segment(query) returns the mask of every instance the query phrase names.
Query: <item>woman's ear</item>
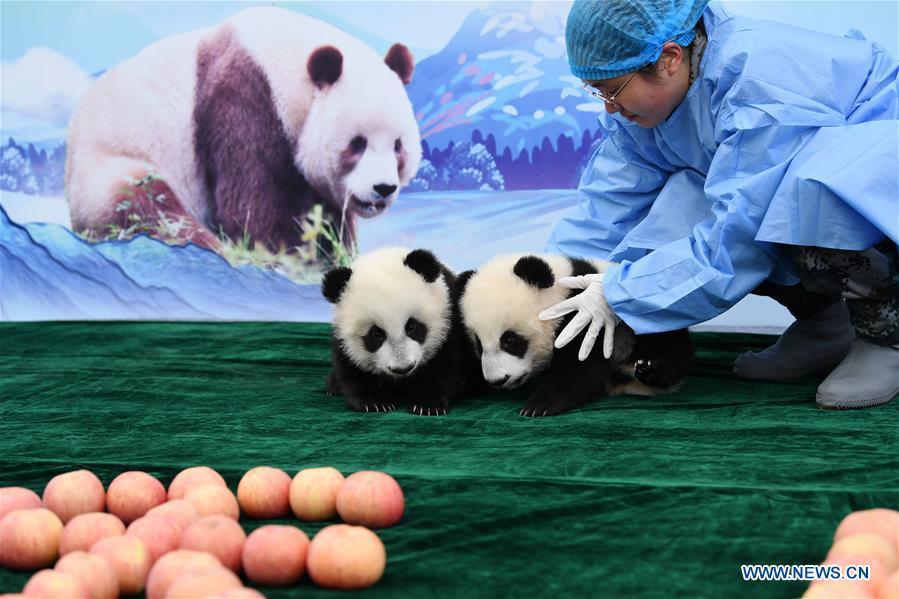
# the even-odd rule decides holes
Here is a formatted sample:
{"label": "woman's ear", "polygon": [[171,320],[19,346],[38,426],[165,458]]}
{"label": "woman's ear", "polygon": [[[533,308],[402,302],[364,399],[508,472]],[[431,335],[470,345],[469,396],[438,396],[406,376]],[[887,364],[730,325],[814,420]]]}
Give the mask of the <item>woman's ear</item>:
{"label": "woman's ear", "polygon": [[685,53],[686,49],[674,42],[667,42],[663,47],[662,53],[657,63],[657,71],[659,75],[667,74],[670,77],[675,75],[678,71],[680,67],[685,61],[686,57]]}

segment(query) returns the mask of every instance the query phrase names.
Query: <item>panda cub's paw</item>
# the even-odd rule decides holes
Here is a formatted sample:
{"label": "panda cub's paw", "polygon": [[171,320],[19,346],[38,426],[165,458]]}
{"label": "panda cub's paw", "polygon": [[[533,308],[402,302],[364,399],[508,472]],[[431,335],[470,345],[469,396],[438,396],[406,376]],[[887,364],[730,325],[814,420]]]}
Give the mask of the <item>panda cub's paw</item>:
{"label": "panda cub's paw", "polygon": [[325,391],[327,395],[332,396],[338,396],[342,395],[342,391],[337,380],[337,378],[333,370],[331,370],[328,375],[326,382]]}
{"label": "panda cub's paw", "polygon": [[409,406],[409,412],[422,416],[436,416],[445,415],[451,410],[449,400],[442,398],[438,398],[435,400],[423,400],[419,398],[410,401]]}
{"label": "panda cub's paw", "polygon": [[642,359],[637,359],[634,365],[634,376],[636,380],[650,387],[663,388],[667,388],[672,387],[679,382],[680,377],[674,366],[670,364],[666,364],[664,360]]}
{"label": "panda cub's paw", "polygon": [[348,407],[353,410],[366,413],[385,412],[390,412],[395,411],[396,405],[393,401],[379,398],[353,398],[347,397],[346,402]]}
{"label": "panda cub's paw", "polygon": [[568,411],[580,405],[578,402],[567,401],[563,398],[559,398],[533,397],[526,402],[519,412],[520,416],[531,417],[544,417],[557,415]]}

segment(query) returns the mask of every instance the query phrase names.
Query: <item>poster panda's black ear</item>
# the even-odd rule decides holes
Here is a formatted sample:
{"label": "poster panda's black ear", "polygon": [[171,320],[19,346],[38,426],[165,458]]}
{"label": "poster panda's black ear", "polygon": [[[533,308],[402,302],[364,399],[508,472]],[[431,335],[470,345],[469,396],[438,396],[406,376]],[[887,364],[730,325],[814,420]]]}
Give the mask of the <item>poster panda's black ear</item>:
{"label": "poster panda's black ear", "polygon": [[320,89],[333,84],[340,78],[342,71],[342,66],[343,58],[341,52],[333,46],[321,46],[313,51],[307,62],[307,70],[311,79],[316,86]]}
{"label": "poster panda's black ear", "polygon": [[321,288],[322,293],[329,302],[337,304],[352,274],[352,270],[347,267],[337,267],[331,269],[326,272],[322,279]]}
{"label": "poster panda's black ear", "polygon": [[441,265],[433,253],[424,249],[416,249],[407,254],[404,260],[404,265],[421,275],[424,280],[429,283],[436,281],[440,274],[441,269]]}
{"label": "poster panda's black ear", "polygon": [[390,48],[384,60],[388,67],[395,72],[396,72],[403,84],[410,84],[414,68],[414,60],[413,56],[407,47],[403,44],[395,43]]}
{"label": "poster panda's black ear", "polygon": [[546,261],[539,257],[535,256],[524,256],[518,260],[513,269],[514,274],[530,285],[534,286],[541,289],[552,287],[554,280],[552,269]]}

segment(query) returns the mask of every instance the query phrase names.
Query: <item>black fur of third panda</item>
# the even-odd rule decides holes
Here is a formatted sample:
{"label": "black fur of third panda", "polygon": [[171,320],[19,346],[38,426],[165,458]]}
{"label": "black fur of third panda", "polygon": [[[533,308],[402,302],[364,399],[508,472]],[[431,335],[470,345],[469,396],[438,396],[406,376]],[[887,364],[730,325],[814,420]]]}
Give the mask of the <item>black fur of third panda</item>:
{"label": "black fur of third panda", "polygon": [[585,404],[601,396],[623,394],[654,395],[671,391],[678,386],[692,365],[693,351],[688,331],[684,329],[659,334],[637,335],[623,321],[616,329],[612,357],[607,360],[600,349],[594,349],[583,363],[577,358],[584,331],[560,350],[553,347],[556,336],[575,314],[548,321],[539,321],[538,314],[543,310],[579,292],[556,285],[557,278],[603,272],[610,263],[598,260],[590,261],[554,255],[509,255],[494,258],[477,270],[460,274],[457,287],[464,326],[480,357],[484,380],[496,388],[511,389],[519,386],[537,374],[544,374],[537,388],[519,413],[526,416],[547,416],[559,414]]}
{"label": "black fur of third panda", "polygon": [[430,252],[424,249],[384,248],[360,256],[351,267],[332,268],[323,277],[322,288],[323,295],[335,305],[332,336],[332,368],[325,389],[329,395],[343,395],[348,407],[356,411],[371,412],[393,411],[404,402],[410,412],[421,415],[445,415],[458,399],[476,392],[482,383],[479,362],[465,338],[458,307],[453,294],[456,276]]}

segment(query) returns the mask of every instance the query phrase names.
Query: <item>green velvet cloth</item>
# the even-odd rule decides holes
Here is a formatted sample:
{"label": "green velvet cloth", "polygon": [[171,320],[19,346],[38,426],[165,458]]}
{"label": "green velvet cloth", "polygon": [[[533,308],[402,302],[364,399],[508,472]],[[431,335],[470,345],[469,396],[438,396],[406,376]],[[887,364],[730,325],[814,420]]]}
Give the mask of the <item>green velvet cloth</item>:
{"label": "green velvet cloth", "polygon": [[[899,506],[899,401],[872,410],[823,412],[814,407],[815,377],[780,384],[739,381],[730,372],[737,353],[770,344],[771,336],[697,333],[697,366],[680,391],[660,398],[605,398],[573,413],[541,420],[517,416],[525,393],[465,401],[445,417],[353,413],[322,391],[330,360],[327,324],[248,323],[6,323],[0,324],[0,486],[24,486],[40,493],[51,476],[74,469],[89,468],[107,484],[123,470],[145,470],[167,484],[181,468],[206,464],[220,471],[234,491],[243,472],[259,464],[280,467],[292,475],[303,468],[330,464],[346,474],[366,468],[387,471],[403,485],[407,506],[401,524],[379,532],[389,552],[386,574],[367,594],[386,597],[738,597],[796,597],[807,582],[743,582],[740,564],[810,564],[822,561],[838,521],[853,509]],[[291,589],[261,589],[270,598],[329,594],[305,580]],[[0,591],[19,591],[30,575],[0,569]],[[292,521],[312,536],[321,526]],[[248,531],[263,523],[243,520]]]}

